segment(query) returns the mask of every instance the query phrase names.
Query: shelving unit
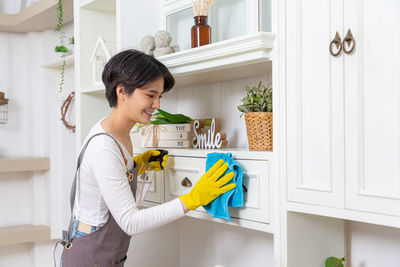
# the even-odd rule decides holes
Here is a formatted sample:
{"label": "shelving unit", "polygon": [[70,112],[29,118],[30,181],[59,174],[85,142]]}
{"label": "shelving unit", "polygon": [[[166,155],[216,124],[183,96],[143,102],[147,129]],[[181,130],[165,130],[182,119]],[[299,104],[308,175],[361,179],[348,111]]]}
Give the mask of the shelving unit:
{"label": "shelving unit", "polygon": [[249,77],[263,75],[271,68],[271,53],[275,36],[273,33],[259,32],[244,36],[214,43],[207,45],[159,57],[158,59],[167,66],[170,71],[174,76],[176,83],[175,88],[181,88],[196,84],[209,83],[235,79],[241,79]]}
{"label": "shelving unit", "polygon": [[[0,14],[0,31],[13,32],[19,32],[42,31],[49,29],[54,29],[57,24],[56,11],[57,1],[53,0],[39,0],[28,7],[22,10],[16,14]],[[73,17],[73,0],[63,0],[64,19],[64,23],[68,23],[72,21]]]}
{"label": "shelving unit", "polygon": [[[158,57],[157,59],[167,66],[169,70],[175,79],[175,89],[183,88],[192,85],[217,82],[235,79],[242,79],[250,77],[263,75],[266,71],[271,70],[271,53],[275,36],[273,33],[259,32],[260,33],[251,34],[241,37],[214,43],[209,45],[183,51]],[[82,93],[104,93],[104,87],[91,87],[90,89],[82,90]]]}
{"label": "shelving unit", "polygon": [[[163,97],[163,105],[166,109],[178,107],[184,113],[188,110],[205,110],[206,116],[220,117],[227,133],[230,148],[220,150],[168,149],[171,160],[174,156],[174,165],[169,167],[160,180],[156,178],[152,199],[148,200],[145,206],[153,206],[177,197],[185,189],[180,187],[183,174],[193,175],[193,185],[199,177],[200,172],[204,171],[207,154],[213,152],[232,153],[234,158],[241,161],[241,165],[247,176],[242,181],[248,189],[245,199],[245,207],[232,210],[232,222],[216,219],[201,211],[189,212],[188,216],[203,220],[235,226],[244,233],[250,229],[258,231],[262,234],[275,234],[276,223],[273,194],[274,185],[273,166],[275,152],[265,151],[249,151],[244,141],[245,125],[240,122],[240,115],[233,103],[240,102],[237,98],[245,91],[243,82],[261,77],[271,79],[273,53],[275,34],[271,32],[261,32],[257,31],[240,32],[240,37],[226,38],[208,45],[158,57],[157,59],[166,65],[176,80],[174,90]],[[112,111],[104,95],[104,88],[95,86],[92,81],[92,67],[89,60],[99,35],[107,41],[115,42],[117,51],[132,48],[138,48],[141,38],[146,34],[154,34],[161,27],[157,18],[141,26],[148,13],[143,12],[144,7],[154,10],[152,17],[160,10],[149,3],[138,4],[134,1],[114,1],[93,0],[89,1],[80,1],[75,13],[75,35],[77,40],[75,68],[75,88],[79,88],[77,92],[77,150],[93,125]],[[140,153],[145,148],[135,148],[135,153]],[[179,100],[177,105],[176,98],[185,97],[185,100]],[[220,100],[227,102],[223,108]],[[215,92],[212,84],[218,84]],[[167,175],[168,170],[174,170]],[[192,116],[201,118],[197,114]],[[190,166],[185,164],[190,161]],[[224,94],[230,97],[224,98]]]}
{"label": "shelving unit", "polygon": [[6,158],[0,159],[0,173],[5,172],[12,172],[33,171],[46,171],[50,169],[50,159],[45,157],[39,157],[37,158]]}
{"label": "shelving unit", "polygon": [[[25,225],[19,225],[3,227],[0,227],[0,246],[10,245],[17,244],[40,241],[50,241],[50,227],[43,225],[35,225],[27,224]],[[0,158],[0,174],[3,173],[5,174],[13,172],[15,173],[22,172],[47,171],[50,169],[50,159],[47,157],[20,157],[16,158]]]}
{"label": "shelving unit", "polygon": [[40,225],[18,225],[20,226],[0,227],[0,246],[9,245],[19,244],[24,243],[42,241],[50,241],[50,229],[48,226]]}

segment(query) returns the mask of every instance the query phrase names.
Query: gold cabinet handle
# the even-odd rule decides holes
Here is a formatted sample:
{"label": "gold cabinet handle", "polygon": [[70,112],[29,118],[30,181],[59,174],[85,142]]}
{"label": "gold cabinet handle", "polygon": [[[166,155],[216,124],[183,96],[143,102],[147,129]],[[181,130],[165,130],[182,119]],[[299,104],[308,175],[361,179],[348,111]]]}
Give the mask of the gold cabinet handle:
{"label": "gold cabinet handle", "polygon": [[[335,38],[330,42],[330,46],[329,48],[331,55],[336,57],[337,56],[341,53],[342,49],[342,42],[340,36],[338,32],[336,32]],[[337,50],[339,50],[335,53],[336,52],[333,52],[333,45],[335,45]]]}
{"label": "gold cabinet handle", "polygon": [[187,178],[189,177],[185,177],[181,182],[181,185],[184,187],[192,187],[192,182]]}
{"label": "gold cabinet handle", "polygon": [[[351,54],[353,51],[355,47],[355,42],[354,38],[350,29],[349,29],[343,41],[343,51],[347,54]],[[346,43],[348,48],[347,50],[346,45]]]}

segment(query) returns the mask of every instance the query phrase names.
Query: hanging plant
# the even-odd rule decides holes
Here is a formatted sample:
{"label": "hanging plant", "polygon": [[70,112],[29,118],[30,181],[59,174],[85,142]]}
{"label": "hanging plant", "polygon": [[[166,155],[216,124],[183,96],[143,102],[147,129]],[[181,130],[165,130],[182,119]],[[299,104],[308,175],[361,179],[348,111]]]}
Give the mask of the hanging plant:
{"label": "hanging plant", "polygon": [[65,45],[64,40],[66,37],[63,27],[63,0],[58,0],[57,6],[57,10],[56,14],[57,18],[57,22],[56,31],[60,32],[59,41],[59,45],[55,47],[55,51],[58,52],[62,53],[61,56],[63,60],[63,62],[61,72],[61,78],[59,88],[59,93],[61,93],[63,89],[64,81],[65,67],[66,63],[65,59],[65,55],[69,50]]}

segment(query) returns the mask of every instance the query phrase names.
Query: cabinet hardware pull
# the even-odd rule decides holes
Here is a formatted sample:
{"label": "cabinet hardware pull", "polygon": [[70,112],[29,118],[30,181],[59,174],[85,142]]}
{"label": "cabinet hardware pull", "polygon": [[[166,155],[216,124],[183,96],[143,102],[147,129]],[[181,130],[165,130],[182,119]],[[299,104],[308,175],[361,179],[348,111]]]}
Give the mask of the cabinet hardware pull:
{"label": "cabinet hardware pull", "polygon": [[[340,36],[338,32],[336,32],[335,38],[330,42],[330,46],[329,48],[331,55],[336,57],[337,56],[341,53],[342,49],[342,44]],[[334,44],[338,50],[335,54],[333,51],[333,49],[332,47]]]}
{"label": "cabinet hardware pull", "polygon": [[192,186],[192,182],[187,178],[189,177],[185,177],[181,182],[181,185],[185,187],[190,187]]}
{"label": "cabinet hardware pull", "polygon": [[243,184],[242,183],[243,193],[247,193],[248,190],[247,187]]}
{"label": "cabinet hardware pull", "polygon": [[[350,29],[349,29],[343,41],[343,51],[347,54],[351,54],[353,51],[355,47],[355,42],[354,38]],[[347,42],[347,47],[349,47],[349,50],[346,49],[346,44]]]}

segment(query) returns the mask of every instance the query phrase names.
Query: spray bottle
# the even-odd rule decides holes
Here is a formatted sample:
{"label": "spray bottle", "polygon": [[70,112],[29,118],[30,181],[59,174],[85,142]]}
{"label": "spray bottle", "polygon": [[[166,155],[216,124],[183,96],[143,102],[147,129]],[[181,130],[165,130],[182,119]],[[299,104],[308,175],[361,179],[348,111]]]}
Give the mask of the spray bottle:
{"label": "spray bottle", "polygon": [[164,167],[162,165],[163,159],[165,155],[169,155],[167,150],[157,150],[160,151],[160,155],[156,156],[151,156],[149,160],[149,163],[143,164],[141,168],[138,173],[141,173],[143,168],[144,169],[146,170],[138,177],[137,182],[137,186],[135,198],[136,200],[136,204],[138,207],[142,206],[143,201],[151,185],[155,178],[155,170],[151,170],[150,162],[154,162],[155,161],[160,163],[161,169],[162,170],[164,170]]}

